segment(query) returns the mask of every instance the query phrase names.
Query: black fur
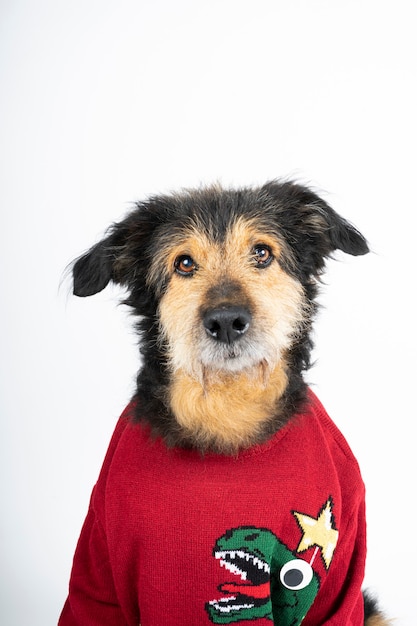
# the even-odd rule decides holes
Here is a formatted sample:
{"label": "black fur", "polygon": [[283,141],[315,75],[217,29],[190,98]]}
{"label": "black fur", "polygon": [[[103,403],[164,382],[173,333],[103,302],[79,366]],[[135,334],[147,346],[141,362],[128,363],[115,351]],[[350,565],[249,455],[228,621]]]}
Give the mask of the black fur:
{"label": "black fur", "polygon": [[370,618],[378,616],[382,623],[387,625],[392,622],[390,620],[386,621],[384,614],[380,610],[379,604],[376,598],[368,589],[363,592],[364,606],[364,622],[365,626]]}
{"label": "black fur", "polygon": [[[169,377],[163,348],[158,341],[158,325],[157,312],[158,300],[170,278],[162,274],[156,283],[150,285],[147,280],[149,265],[161,242],[176,232],[192,224],[215,240],[222,240],[229,225],[240,216],[256,219],[268,233],[274,234],[286,242],[288,253],[279,260],[285,270],[300,282],[311,305],[311,319],[314,314],[318,279],[324,267],[325,259],[338,249],[355,256],[368,253],[368,246],[364,238],[352,225],[342,218],[323,200],[309,189],[294,183],[273,181],[255,189],[224,190],[217,187],[183,192],[179,194],[152,197],[147,201],[138,203],[125,220],[112,226],[107,236],[76,261],[73,268],[74,295],[89,296],[102,290],[111,281],[127,287],[128,296],[125,301],[139,318],[138,325],[143,365],[137,377],[137,419],[149,421],[154,432],[163,436],[169,445],[193,445],[180,432],[165,400]],[[264,440],[276,430],[298,409],[305,398],[306,385],[301,374],[310,366],[311,339],[310,334],[311,320],[292,347],[288,357],[289,383],[274,422],[269,422],[262,434]]]}

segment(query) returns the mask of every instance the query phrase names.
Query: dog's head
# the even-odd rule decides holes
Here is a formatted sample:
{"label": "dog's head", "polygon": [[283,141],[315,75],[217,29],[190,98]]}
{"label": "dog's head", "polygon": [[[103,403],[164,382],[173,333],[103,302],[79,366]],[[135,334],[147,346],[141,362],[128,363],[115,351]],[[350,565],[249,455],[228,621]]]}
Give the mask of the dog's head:
{"label": "dog's head", "polygon": [[141,318],[144,366],[138,378],[139,403],[147,397],[148,414],[158,412],[164,416],[147,418],[171,442],[190,442],[202,448],[233,450],[260,440],[285,420],[303,395],[302,370],[308,366],[310,347],[309,330],[315,306],[316,285],[326,259],[337,249],[353,255],[365,254],[369,249],[361,234],[309,189],[293,183],[272,182],[255,189],[225,190],[217,187],[152,198],[140,204],[120,223],[113,225],[107,236],[76,262],[73,268],[74,294],[87,297],[101,291],[111,280],[127,288],[127,302]]}

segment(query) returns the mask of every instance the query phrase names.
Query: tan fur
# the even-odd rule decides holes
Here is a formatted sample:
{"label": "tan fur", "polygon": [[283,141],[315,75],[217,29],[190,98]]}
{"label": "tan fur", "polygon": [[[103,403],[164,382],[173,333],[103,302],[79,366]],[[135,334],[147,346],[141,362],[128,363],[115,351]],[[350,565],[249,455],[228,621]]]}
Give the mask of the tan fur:
{"label": "tan fur", "polygon": [[383,616],[380,614],[376,614],[367,619],[364,626],[394,626],[394,624],[393,620],[388,620]]}
{"label": "tan fur", "polygon": [[[191,229],[176,236],[176,245],[162,246],[150,274],[152,280],[161,270],[162,258],[164,270],[170,278],[168,289],[162,296],[159,309],[161,333],[167,351],[172,380],[169,399],[171,408],[179,423],[198,440],[216,441],[219,448],[237,449],[254,441],[260,425],[271,418],[287,383],[283,358],[296,333],[303,323],[305,308],[302,287],[282,269],[276,260],[266,269],[256,269],[251,255],[254,246],[262,243],[270,247],[275,259],[279,259],[283,244],[271,235],[266,234],[256,227],[256,223],[240,219],[232,226],[223,243],[216,242],[207,234]],[[252,313],[252,323],[248,338],[231,346],[217,344],[207,336],[202,323],[202,313],[205,309],[223,304],[242,304],[249,306]],[[191,256],[199,268],[191,278],[175,274],[175,258],[184,254]]]}
{"label": "tan fur", "polygon": [[214,442],[219,449],[229,453],[251,444],[256,438],[261,424],[274,413],[274,409],[287,384],[287,377],[282,364],[278,364],[270,374],[266,374],[264,364],[259,364],[255,371],[250,373],[245,371],[238,375],[219,373],[211,373],[202,384],[183,371],[177,371],[171,390],[170,405],[179,423],[193,439],[203,445]]}

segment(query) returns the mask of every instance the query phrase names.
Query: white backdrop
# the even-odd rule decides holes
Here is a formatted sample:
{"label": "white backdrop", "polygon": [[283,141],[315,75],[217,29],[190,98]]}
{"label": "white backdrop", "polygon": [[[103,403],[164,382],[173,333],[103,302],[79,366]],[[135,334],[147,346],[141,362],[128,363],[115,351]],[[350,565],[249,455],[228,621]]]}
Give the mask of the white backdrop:
{"label": "white backdrop", "polygon": [[362,258],[339,257],[330,263],[321,299],[324,306],[316,325],[317,363],[307,376],[358,457],[368,489],[369,558],[366,579],[398,626],[415,626],[416,537],[415,362],[415,255],[416,85],[417,51],[413,0],[255,0],[2,0],[0,7],[1,295],[1,543],[0,620],[3,626],[46,626],[55,624],[66,595],[72,556],[88,503],[115,421],[132,393],[137,360],[136,342],[126,310],[117,306],[118,292],[109,290],[87,300],[69,297],[70,284],[61,280],[67,264],[96,240],[107,226],[145,195],[218,180],[227,185],[262,183],[277,176],[291,176],[319,188],[336,210],[355,223],[369,240],[374,253]]}

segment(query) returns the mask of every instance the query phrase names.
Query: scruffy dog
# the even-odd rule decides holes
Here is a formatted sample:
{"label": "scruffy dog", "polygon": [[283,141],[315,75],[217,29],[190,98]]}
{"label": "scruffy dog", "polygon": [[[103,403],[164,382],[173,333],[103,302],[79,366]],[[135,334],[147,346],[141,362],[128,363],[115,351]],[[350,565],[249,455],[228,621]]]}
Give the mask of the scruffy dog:
{"label": "scruffy dog", "polygon": [[312,191],[295,183],[274,181],[257,188],[225,190],[218,186],[151,198],[137,206],[123,221],[112,226],[106,237],[76,261],[73,267],[74,294],[87,297],[104,289],[110,280],[127,288],[126,302],[137,316],[143,360],[134,397],[118,422],[96,486],[74,558],[69,595],[60,619],[60,626],[192,626],[255,622],[261,626],[320,626],[382,626],[387,623],[371,598],[362,595],[366,546],[365,531],[364,488],[356,460],[343,437],[302,377],[310,362],[311,326],[316,310],[317,285],[327,257],[338,249],[354,256],[369,252],[365,238]]}

